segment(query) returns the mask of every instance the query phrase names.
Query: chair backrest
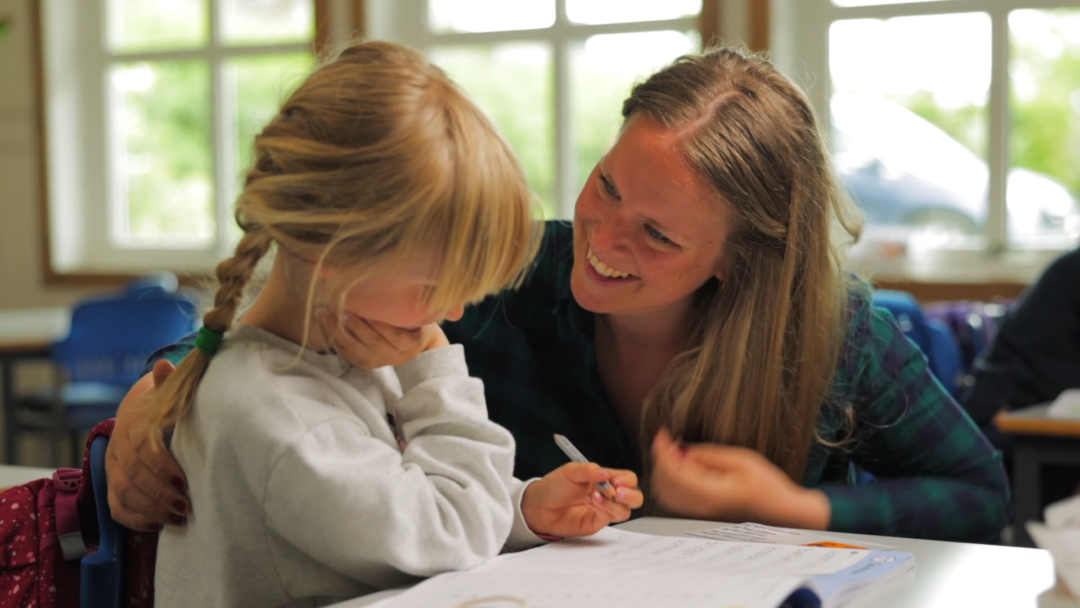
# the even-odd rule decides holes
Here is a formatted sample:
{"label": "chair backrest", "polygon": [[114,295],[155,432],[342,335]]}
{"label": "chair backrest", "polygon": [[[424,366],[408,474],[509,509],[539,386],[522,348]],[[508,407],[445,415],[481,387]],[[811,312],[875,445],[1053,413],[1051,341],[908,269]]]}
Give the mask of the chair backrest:
{"label": "chair backrest", "polygon": [[912,295],[906,292],[891,290],[875,290],[873,296],[874,304],[890,311],[896,319],[900,328],[907,337],[919,347],[926,357],[929,369],[952,396],[957,397],[961,389],[962,361],[956,338],[948,327],[938,319],[928,319],[919,304]]}
{"label": "chair backrest", "polygon": [[138,276],[128,282],[125,288],[125,296],[137,298],[142,297],[147,294],[155,295],[176,293],[179,283],[177,276],[173,273],[168,271],[161,271]]}
{"label": "chair backrest", "polygon": [[99,531],[99,545],[97,551],[81,559],[81,577],[80,600],[81,608],[120,608],[123,594],[126,551],[124,528],[112,519],[107,497],[107,481],[105,471],[105,459],[109,438],[105,436],[97,436],[90,447],[90,470]]}
{"label": "chair backrest", "polygon": [[930,351],[930,336],[925,328],[926,322],[922,309],[912,295],[906,292],[893,290],[874,290],[873,295],[873,305],[889,310],[896,319],[901,330],[910,339],[927,355]]}
{"label": "chair backrest", "polygon": [[195,329],[197,322],[195,305],[188,298],[162,291],[144,292],[140,298],[129,298],[126,294],[86,301],[74,307],[69,336],[53,346],[53,360],[66,370],[72,382],[98,382],[127,387],[137,380],[149,355],[156,349],[171,343]]}

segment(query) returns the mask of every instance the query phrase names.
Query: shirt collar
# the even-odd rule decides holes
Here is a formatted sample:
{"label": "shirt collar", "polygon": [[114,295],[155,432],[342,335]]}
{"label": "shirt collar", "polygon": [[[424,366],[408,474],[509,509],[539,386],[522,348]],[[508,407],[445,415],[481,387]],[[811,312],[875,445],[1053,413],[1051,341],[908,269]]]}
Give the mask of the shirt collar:
{"label": "shirt collar", "polygon": [[555,280],[556,302],[551,314],[558,316],[564,315],[568,317],[574,329],[581,335],[592,341],[595,324],[595,315],[581,307],[574,298],[571,286],[571,277],[574,264],[574,259],[572,227],[567,221],[566,226],[572,229],[558,234],[561,238],[565,234],[566,238],[553,239],[554,245],[552,254],[555,258]]}
{"label": "shirt collar", "polygon": [[573,296],[571,285],[571,276],[574,262],[573,255],[573,238],[572,225],[567,221],[561,225],[571,229],[567,231],[559,231],[553,240],[553,251],[551,255],[555,256],[556,304],[552,314],[563,314],[569,309],[577,306]]}

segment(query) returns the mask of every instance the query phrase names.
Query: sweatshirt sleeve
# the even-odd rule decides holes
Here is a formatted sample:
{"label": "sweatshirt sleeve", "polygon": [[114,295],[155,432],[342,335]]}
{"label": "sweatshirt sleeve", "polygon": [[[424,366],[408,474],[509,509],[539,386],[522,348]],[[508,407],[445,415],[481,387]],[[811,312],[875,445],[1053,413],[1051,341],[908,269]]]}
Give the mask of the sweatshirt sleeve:
{"label": "sweatshirt sleeve", "polygon": [[272,471],[264,500],[268,527],[318,561],[362,583],[373,572],[389,567],[415,576],[429,576],[445,571],[471,568],[498,554],[508,537],[515,520],[515,504],[511,495],[514,444],[509,432],[488,420],[481,381],[468,377],[461,346],[449,346],[424,353],[397,370],[404,394],[395,407],[398,427],[407,446],[403,452],[371,436],[362,422],[335,420],[314,427],[282,455]]}
{"label": "sweatshirt sleeve", "polygon": [[513,478],[510,486],[512,501],[515,508],[514,520],[509,537],[505,544],[505,550],[512,551],[527,549],[547,542],[547,540],[536,535],[528,526],[522,513],[521,506],[526,488],[533,483],[539,481],[539,477],[524,481]]}

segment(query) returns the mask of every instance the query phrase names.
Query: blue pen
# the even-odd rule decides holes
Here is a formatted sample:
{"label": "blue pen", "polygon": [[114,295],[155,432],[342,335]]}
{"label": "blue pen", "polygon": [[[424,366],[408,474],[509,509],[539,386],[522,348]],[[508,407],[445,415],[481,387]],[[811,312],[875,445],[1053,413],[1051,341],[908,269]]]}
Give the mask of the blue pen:
{"label": "blue pen", "polygon": [[[590,462],[566,437],[559,434],[554,434],[555,441],[558,446],[573,462],[582,463],[586,463]],[[609,499],[614,500],[616,492],[613,486],[608,481],[598,482],[597,485],[603,495]]]}

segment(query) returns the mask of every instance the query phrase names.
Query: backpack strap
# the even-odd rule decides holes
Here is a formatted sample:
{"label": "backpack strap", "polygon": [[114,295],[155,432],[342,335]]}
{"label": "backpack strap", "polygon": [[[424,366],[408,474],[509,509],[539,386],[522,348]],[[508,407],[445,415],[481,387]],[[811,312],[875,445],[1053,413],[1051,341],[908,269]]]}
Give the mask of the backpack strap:
{"label": "backpack strap", "polygon": [[54,509],[56,528],[56,536],[50,535],[42,539],[42,549],[55,543],[59,543],[65,561],[79,560],[88,553],[82,534],[77,504],[78,491],[84,474],[81,469],[59,468],[53,475],[52,481],[55,492]]}

